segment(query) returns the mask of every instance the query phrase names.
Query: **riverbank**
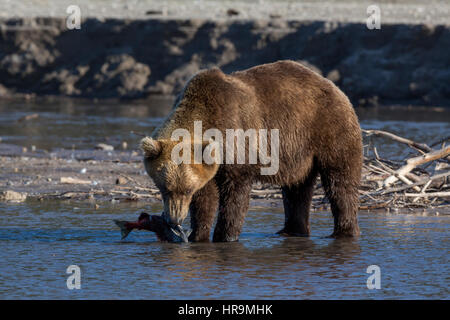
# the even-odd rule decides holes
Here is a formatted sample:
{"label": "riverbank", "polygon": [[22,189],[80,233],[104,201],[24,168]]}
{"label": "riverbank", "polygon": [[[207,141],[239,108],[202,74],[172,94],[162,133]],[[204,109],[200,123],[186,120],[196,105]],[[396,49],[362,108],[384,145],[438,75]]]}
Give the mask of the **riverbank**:
{"label": "riverbank", "polygon": [[[130,201],[161,202],[161,197],[158,190],[146,173],[142,161],[142,155],[137,151],[99,150],[66,150],[62,149],[51,152],[38,149],[32,150],[19,146],[0,143],[0,201],[15,202],[22,202],[26,200],[88,200],[94,203],[107,201],[118,202]],[[281,191],[277,188],[259,185],[254,187],[252,194],[255,205],[272,206],[280,206],[271,202],[281,198]]]}
{"label": "riverbank", "polygon": [[146,0],[133,3],[122,1],[78,1],[81,11],[81,29],[68,30],[66,24],[68,1],[37,1],[0,3],[0,98],[23,96],[30,98],[37,96],[59,96],[104,99],[143,99],[156,94],[175,94],[181,90],[187,80],[202,68],[217,66],[227,73],[264,63],[285,59],[295,60],[304,63],[336,83],[350,98],[356,106],[371,106],[381,104],[450,106],[450,58],[446,48],[450,47],[450,5],[438,0],[424,5],[412,0],[389,4],[381,3],[381,30],[368,30],[366,24],[368,2],[337,1],[321,4],[305,1],[296,2],[284,1],[273,3],[262,1],[194,1],[189,3],[178,1],[163,2]]}
{"label": "riverbank", "polygon": [[[110,150],[110,146],[102,146],[105,150],[73,150],[59,149],[51,152],[34,148],[30,150],[24,147],[0,143],[0,201],[13,202],[22,202],[28,200],[37,200],[41,201],[60,200],[89,201],[96,207],[105,202],[145,202],[154,203],[162,201],[159,191],[145,172],[140,151],[134,150]],[[405,161],[406,165],[402,165],[402,161],[396,161],[380,158],[375,146],[371,156],[365,157],[360,192],[360,210],[374,211],[378,210],[400,212],[416,212],[450,214],[450,175],[448,161],[450,148],[432,149],[425,144],[420,144],[394,135],[394,139],[424,153],[424,156],[412,157]],[[251,194],[251,207],[263,207],[282,208],[282,195],[279,187],[265,184],[254,184]],[[319,179],[315,187],[312,205],[312,211],[322,211],[331,209],[325,196]],[[428,164],[440,159],[429,173],[419,165]],[[382,131],[370,130],[366,134],[384,136],[388,133]]]}

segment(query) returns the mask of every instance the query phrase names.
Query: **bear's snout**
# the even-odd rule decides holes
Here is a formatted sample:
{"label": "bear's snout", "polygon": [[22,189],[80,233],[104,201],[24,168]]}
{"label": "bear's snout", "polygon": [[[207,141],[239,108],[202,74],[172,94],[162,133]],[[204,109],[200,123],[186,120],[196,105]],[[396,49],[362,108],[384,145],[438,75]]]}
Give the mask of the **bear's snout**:
{"label": "bear's snout", "polygon": [[189,210],[190,198],[180,196],[178,197],[168,197],[162,201],[164,201],[164,211],[162,216],[169,225],[173,226],[177,226],[182,224],[184,220],[187,216]]}

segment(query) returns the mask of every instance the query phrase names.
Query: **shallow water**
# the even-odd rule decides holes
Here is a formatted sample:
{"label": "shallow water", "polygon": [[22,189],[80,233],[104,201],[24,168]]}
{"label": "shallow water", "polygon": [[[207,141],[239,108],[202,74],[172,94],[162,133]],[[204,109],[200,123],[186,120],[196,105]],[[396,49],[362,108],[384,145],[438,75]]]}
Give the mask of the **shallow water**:
{"label": "shallow water", "polygon": [[[166,97],[155,97],[144,103],[114,103],[62,100],[40,102],[36,101],[25,102],[19,101],[0,102],[0,137],[2,142],[24,146],[30,149],[33,145],[40,149],[52,150],[56,148],[92,149],[99,143],[107,143],[119,148],[124,140],[128,143],[129,148],[136,149],[140,136],[129,133],[133,131],[146,134],[151,134],[153,130],[164,118],[170,111],[173,99]],[[359,117],[362,128],[387,130],[401,136],[421,142],[430,144],[450,134],[450,108],[402,108],[362,108],[356,110]],[[394,158],[404,158],[410,150],[388,139],[377,138],[375,145],[383,145],[377,149],[381,157]],[[19,121],[25,116],[36,113],[40,116],[29,121]],[[366,139],[366,151],[373,147],[370,139]]]}
{"label": "shallow water", "polygon": [[[99,103],[83,101],[59,100],[52,102],[24,102],[20,101],[4,102],[0,101],[0,136],[3,142],[24,146],[29,148],[33,145],[40,149],[50,150],[57,148],[93,149],[97,143],[107,143],[119,147],[122,141],[127,141],[131,147],[136,146],[140,137],[130,133],[132,131],[149,134],[160,123],[170,110],[172,99],[163,97],[161,98],[154,98],[146,104],[128,103]],[[27,121],[20,121],[24,116],[38,114],[38,118]]]}
{"label": "shallow water", "polygon": [[[27,298],[76,299],[88,298],[109,299],[125,298],[148,299],[316,299],[367,299],[384,299],[449,298],[448,257],[450,216],[436,216],[405,214],[397,215],[360,213],[361,238],[355,240],[326,238],[332,232],[332,219],[328,213],[312,213],[312,236],[308,238],[285,238],[274,233],[282,227],[283,215],[281,211],[252,210],[248,214],[240,241],[236,243],[177,244],[159,243],[153,233],[142,231],[132,232],[126,241],[120,241],[120,233],[111,219],[135,219],[142,208],[135,204],[104,204],[96,211],[90,203],[51,202],[43,203],[29,202],[22,204],[0,204],[0,299]],[[66,267],[77,264],[81,269],[81,290],[68,290],[66,284]],[[381,290],[369,290],[365,284],[369,275],[365,272],[369,265],[378,265],[381,269]],[[146,208],[152,212],[160,212],[160,206]]]}
{"label": "shallow water", "polygon": [[[413,299],[420,298],[449,299],[449,215],[417,214],[360,213],[361,238],[355,240],[326,238],[332,232],[332,220],[328,212],[312,213],[312,236],[308,238],[285,238],[275,234],[282,226],[284,219],[282,210],[269,208],[259,209],[253,208],[248,214],[240,241],[236,243],[214,244],[170,244],[157,242],[154,234],[147,232],[134,232],[124,241],[120,241],[120,234],[112,219],[134,220],[143,209],[155,213],[161,212],[160,206],[142,208],[143,204],[130,203],[120,204],[103,203],[97,211],[90,202],[76,203],[52,201],[28,202],[21,204],[0,203],[0,299],[27,298],[81,299],[85,298],[190,299],[256,299],[263,298],[286,299],[362,299]],[[117,147],[126,140],[130,148],[135,148],[139,137],[130,134],[131,130],[149,134],[170,110],[171,99],[157,98],[144,104],[110,104],[67,101],[45,102],[0,102],[0,135],[2,142],[51,150],[55,148],[92,149],[96,144],[106,142]],[[385,109],[357,109],[362,128],[387,130],[412,139],[430,144],[450,134],[450,108],[431,111],[420,109]],[[381,157],[394,158],[404,157],[408,150],[389,140],[376,141]],[[81,290],[68,290],[66,284],[68,265],[78,265],[81,269]],[[381,269],[381,290],[369,290],[365,284],[369,275],[365,272],[369,265],[378,265]],[[35,113],[40,114],[36,120],[20,122],[20,118]],[[372,149],[370,138],[364,142]]]}

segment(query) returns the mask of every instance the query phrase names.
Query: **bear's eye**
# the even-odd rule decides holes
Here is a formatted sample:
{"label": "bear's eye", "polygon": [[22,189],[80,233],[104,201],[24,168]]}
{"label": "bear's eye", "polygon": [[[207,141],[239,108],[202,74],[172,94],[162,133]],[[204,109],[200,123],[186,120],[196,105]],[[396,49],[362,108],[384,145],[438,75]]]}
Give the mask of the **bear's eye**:
{"label": "bear's eye", "polygon": [[191,195],[193,193],[193,189],[188,189],[185,191],[185,195]]}

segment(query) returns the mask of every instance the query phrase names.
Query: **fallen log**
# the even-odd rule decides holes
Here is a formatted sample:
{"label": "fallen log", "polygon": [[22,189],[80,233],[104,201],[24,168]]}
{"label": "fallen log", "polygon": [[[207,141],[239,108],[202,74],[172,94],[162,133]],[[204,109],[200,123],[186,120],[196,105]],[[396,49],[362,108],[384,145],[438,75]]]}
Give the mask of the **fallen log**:
{"label": "fallen log", "polygon": [[418,143],[412,140],[398,136],[392,133],[380,130],[366,130],[362,129],[362,133],[363,132],[369,135],[375,135],[387,137],[395,141],[402,143],[419,150],[427,153],[432,151],[431,147],[423,143]]}
{"label": "fallen log", "polygon": [[439,159],[446,157],[450,154],[450,146],[449,146],[442,149],[433,151],[422,156],[415,157],[410,159],[406,160],[406,165],[395,171],[395,175],[394,174],[387,178],[384,182],[384,186],[389,186],[396,182],[399,178],[396,175],[400,176],[404,176],[418,166]]}
{"label": "fallen log", "polygon": [[434,180],[435,180],[449,176],[450,176],[450,171],[440,174],[424,179],[423,179],[412,184],[386,190],[381,191],[379,194],[383,195],[387,194],[406,190],[411,188],[417,186],[423,185]]}
{"label": "fallen log", "polygon": [[450,192],[432,192],[428,193],[405,193],[404,196],[407,197],[450,197]]}

